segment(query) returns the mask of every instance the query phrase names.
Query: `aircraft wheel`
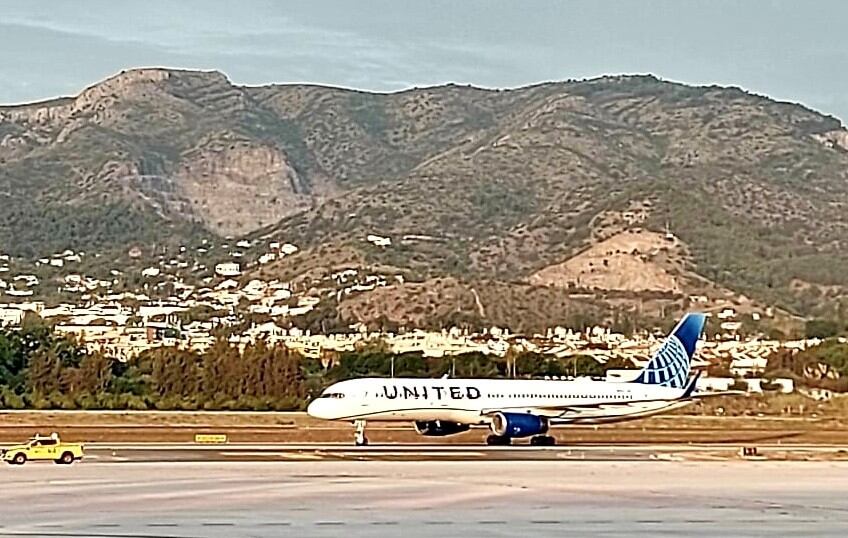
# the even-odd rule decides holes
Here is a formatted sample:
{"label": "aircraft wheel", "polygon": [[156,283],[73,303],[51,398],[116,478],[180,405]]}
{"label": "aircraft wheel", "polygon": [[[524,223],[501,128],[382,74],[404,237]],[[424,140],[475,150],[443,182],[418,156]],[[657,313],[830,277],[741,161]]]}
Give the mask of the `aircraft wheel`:
{"label": "aircraft wheel", "polygon": [[543,435],[539,435],[531,438],[530,443],[533,446],[554,446],[556,443],[555,437]]}
{"label": "aircraft wheel", "polygon": [[492,434],[486,438],[486,444],[490,446],[507,446],[511,444],[511,438],[504,436],[500,436]]}

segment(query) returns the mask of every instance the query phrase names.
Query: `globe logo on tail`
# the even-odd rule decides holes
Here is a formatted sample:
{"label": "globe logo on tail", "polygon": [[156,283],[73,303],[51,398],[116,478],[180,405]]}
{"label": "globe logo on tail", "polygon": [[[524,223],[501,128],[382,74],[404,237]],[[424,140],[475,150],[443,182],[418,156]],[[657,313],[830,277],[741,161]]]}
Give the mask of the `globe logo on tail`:
{"label": "globe logo on tail", "polygon": [[676,388],[684,388],[690,369],[690,360],[683,345],[676,336],[671,336],[663,345],[648,365],[643,372],[644,383],[661,385]]}
{"label": "globe logo on tail", "polygon": [[691,360],[695,352],[697,342],[701,335],[706,319],[705,314],[692,313],[685,316],[668,337],[662,346],[653,357],[637,378],[636,382],[658,385],[681,389],[686,386],[691,367]]}

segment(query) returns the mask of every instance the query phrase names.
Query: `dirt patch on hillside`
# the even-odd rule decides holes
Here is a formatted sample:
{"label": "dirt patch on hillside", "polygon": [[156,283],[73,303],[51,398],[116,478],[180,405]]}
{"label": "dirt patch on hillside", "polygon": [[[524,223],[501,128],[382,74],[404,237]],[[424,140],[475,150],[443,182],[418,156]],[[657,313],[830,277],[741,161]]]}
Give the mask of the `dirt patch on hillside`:
{"label": "dirt patch on hillside", "polygon": [[452,313],[461,312],[478,313],[479,309],[476,297],[469,287],[453,277],[427,279],[423,282],[411,282],[378,288],[366,294],[360,294],[344,301],[340,305],[340,311],[344,319],[371,320],[385,319],[401,325],[415,327],[426,326],[428,321],[448,319]]}
{"label": "dirt patch on hillside", "polygon": [[682,293],[680,278],[673,270],[673,261],[679,257],[677,240],[671,236],[643,230],[629,230],[617,234],[594,245],[564,262],[548,266],[531,275],[530,284],[583,289],[595,289],[616,291]]}

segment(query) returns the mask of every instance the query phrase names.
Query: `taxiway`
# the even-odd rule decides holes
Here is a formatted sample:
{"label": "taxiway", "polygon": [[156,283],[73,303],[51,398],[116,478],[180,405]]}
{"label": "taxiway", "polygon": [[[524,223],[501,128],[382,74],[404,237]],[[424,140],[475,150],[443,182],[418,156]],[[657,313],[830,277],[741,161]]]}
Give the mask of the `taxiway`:
{"label": "taxiway", "polygon": [[844,536],[848,530],[848,462],[715,461],[711,462],[641,461],[340,461],[238,462],[158,462],[115,464],[84,462],[76,466],[32,465],[0,468],[6,499],[0,506],[0,536],[74,536],[169,538],[253,536],[404,536],[408,538],[435,536],[655,536],[659,534],[697,536]]}

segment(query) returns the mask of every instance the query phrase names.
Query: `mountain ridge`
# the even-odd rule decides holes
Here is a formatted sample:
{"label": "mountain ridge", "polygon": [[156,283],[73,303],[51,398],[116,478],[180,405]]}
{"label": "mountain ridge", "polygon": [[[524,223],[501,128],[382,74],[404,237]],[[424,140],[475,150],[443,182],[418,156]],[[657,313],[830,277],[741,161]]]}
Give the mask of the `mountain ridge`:
{"label": "mountain ridge", "polygon": [[[779,102],[732,87],[681,85],[648,75],[603,77],[582,81],[550,82],[503,90],[450,85],[377,93],[305,84],[236,87],[222,73],[152,68],[124,72],[85,89],[79,96],[0,108],[0,195],[11,210],[0,221],[0,250],[31,258],[68,248],[121,252],[136,244],[182,244],[201,236],[294,241],[307,257],[324,244],[357,251],[366,264],[394,267],[420,280],[451,277],[472,287],[477,280],[530,283],[534,274],[567,261],[609,234],[644,229],[675,234],[688,249],[680,269],[739,293],[807,315],[842,311],[842,301],[832,290],[848,286],[848,277],[841,274],[848,227],[848,137],[840,121],[798,104]],[[637,222],[616,224],[636,203],[648,208]],[[391,237],[391,248],[374,247],[363,239],[370,233]]]}

